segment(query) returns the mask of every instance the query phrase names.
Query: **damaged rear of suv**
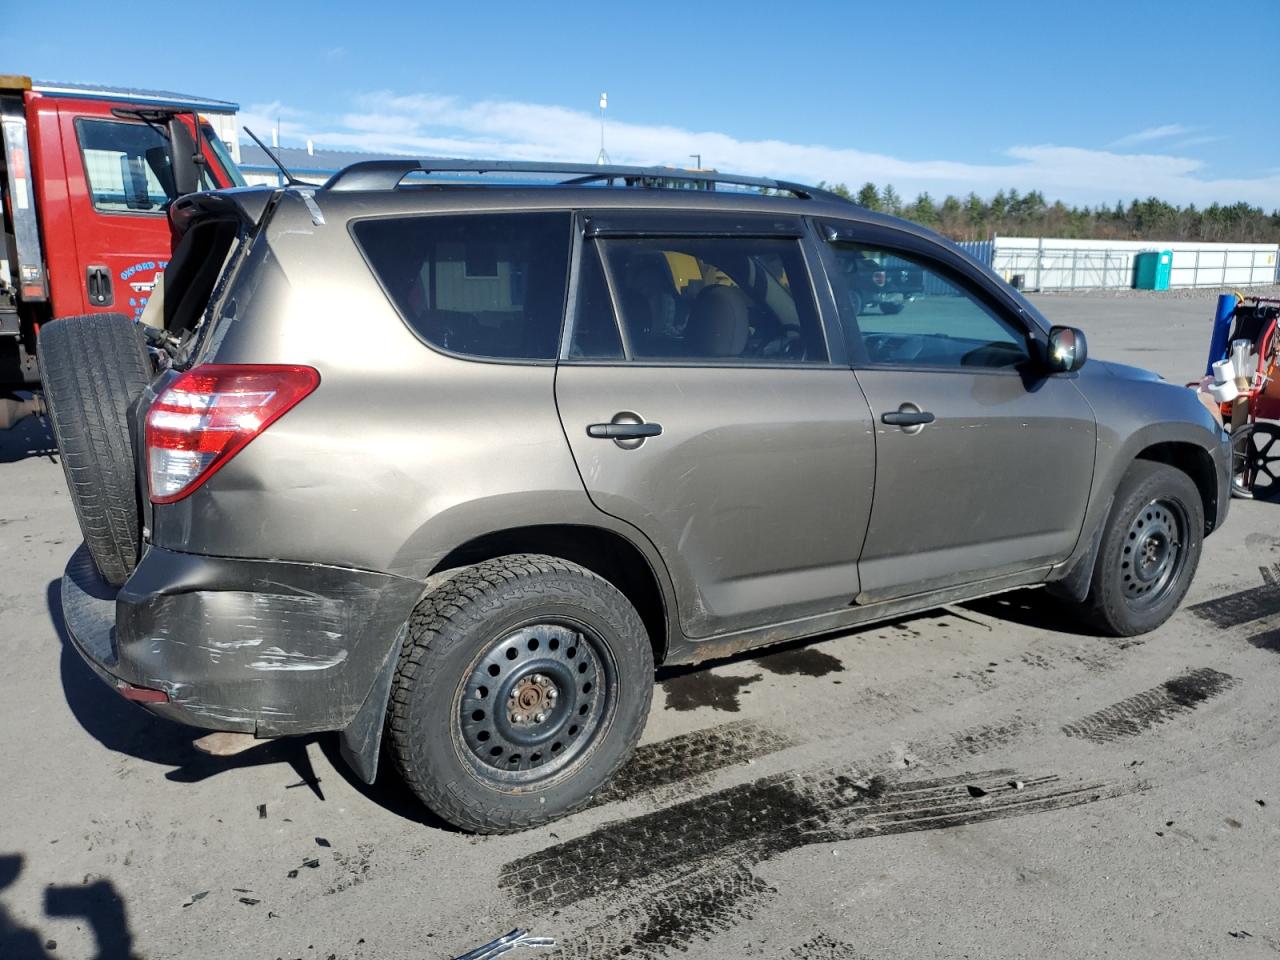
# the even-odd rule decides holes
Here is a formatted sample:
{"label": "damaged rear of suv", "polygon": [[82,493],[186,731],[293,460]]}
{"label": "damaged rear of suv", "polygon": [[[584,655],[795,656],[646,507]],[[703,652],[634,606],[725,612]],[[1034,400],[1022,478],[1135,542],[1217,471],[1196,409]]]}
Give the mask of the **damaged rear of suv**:
{"label": "damaged rear of suv", "polygon": [[[1230,448],[1194,394],[1141,372],[1086,359],[1080,331],[1051,327],[1013,290],[929,232],[793,183],[632,168],[553,168],[569,180],[502,186],[426,183],[416,162],[358,163],[319,188],[243,189],[185,196],[170,211],[182,241],[166,274],[163,328],[146,335],[124,317],[48,324],[41,348],[58,439],[83,431],[97,440],[80,460],[63,459],[87,543],[71,560],[62,586],[65,617],[79,652],[110,685],[155,713],[193,726],[269,737],[337,730],[352,768],[372,782],[383,747],[422,802],[460,827],[491,832],[529,827],[586,804],[635,746],[649,708],[654,662],[687,663],[1018,587],[1048,584],[1111,633],[1143,633],[1171,616],[1192,579],[1203,538],[1225,518]],[[867,314],[848,264],[889,261],[920,275],[909,311]],[[90,384],[57,376],[94,356],[128,358]],[[550,166],[518,165],[511,173],[550,175]]]}

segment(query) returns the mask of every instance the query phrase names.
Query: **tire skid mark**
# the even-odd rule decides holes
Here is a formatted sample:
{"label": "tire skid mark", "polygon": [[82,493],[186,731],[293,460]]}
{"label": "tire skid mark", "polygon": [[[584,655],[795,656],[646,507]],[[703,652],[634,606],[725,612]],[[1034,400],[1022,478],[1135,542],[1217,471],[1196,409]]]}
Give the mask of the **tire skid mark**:
{"label": "tire skid mark", "polygon": [[[739,721],[696,731],[639,747],[619,772],[597,794],[593,806],[613,802],[689,783],[689,789],[696,789],[711,773],[774,753],[793,745],[791,740],[759,723],[748,721]],[[673,799],[681,798],[678,789]]]}
{"label": "tire skid mark", "polygon": [[976,756],[1005,745],[1023,735],[1031,725],[1017,713],[1001,721],[975,725],[959,730],[940,741],[913,742],[908,748],[911,754],[923,761],[936,762]]}
{"label": "tire skid mark", "polygon": [[590,925],[570,940],[561,940],[555,950],[540,955],[555,960],[596,960],[623,955],[641,958],[660,957],[673,950],[681,950],[693,939],[709,940],[753,915],[757,910],[777,896],[777,890],[756,876],[744,865],[705,865],[700,869],[672,880],[646,902],[629,904]]}
{"label": "tire skid mark", "polygon": [[853,945],[821,933],[809,940],[791,949],[787,956],[791,960],[867,960],[866,956],[858,951]]}
{"label": "tire skid mark", "polygon": [[1280,562],[1269,570],[1265,567],[1260,568],[1264,582],[1261,586],[1246,589],[1222,597],[1192,605],[1188,609],[1191,613],[1224,629],[1239,626],[1280,612],[1280,584],[1277,577],[1280,572]]}
{"label": "tire skid mark", "polygon": [[1076,722],[1063,726],[1061,731],[1068,736],[1103,743],[1138,735],[1149,729],[1195,709],[1203,702],[1237,685],[1239,681],[1234,677],[1210,668],[1200,668],[1169,680],[1157,686],[1107,707]]}
{"label": "tire skid mark", "polygon": [[497,883],[526,911],[576,910],[569,922],[577,928],[562,936],[559,957],[620,956],[654,957],[685,949],[696,939],[708,940],[761,910],[778,894],[751,871],[757,864],[803,846],[948,828],[1086,804],[1133,789],[1100,782],[1063,784],[1057,775],[1026,777],[1007,769],[887,783],[880,777],[867,779],[866,770],[852,767],[775,775],[726,789],[655,812],[601,826],[587,834],[504,865]]}

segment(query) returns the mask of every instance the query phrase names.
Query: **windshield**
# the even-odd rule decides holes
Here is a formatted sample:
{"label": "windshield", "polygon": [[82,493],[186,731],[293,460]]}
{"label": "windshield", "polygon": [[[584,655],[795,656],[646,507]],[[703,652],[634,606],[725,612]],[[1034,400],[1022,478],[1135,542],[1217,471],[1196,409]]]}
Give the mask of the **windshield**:
{"label": "windshield", "polygon": [[205,139],[214,155],[230,181],[229,186],[236,187],[246,186],[247,182],[239,170],[226,145],[218,136],[211,126],[207,124],[202,124],[202,131]]}

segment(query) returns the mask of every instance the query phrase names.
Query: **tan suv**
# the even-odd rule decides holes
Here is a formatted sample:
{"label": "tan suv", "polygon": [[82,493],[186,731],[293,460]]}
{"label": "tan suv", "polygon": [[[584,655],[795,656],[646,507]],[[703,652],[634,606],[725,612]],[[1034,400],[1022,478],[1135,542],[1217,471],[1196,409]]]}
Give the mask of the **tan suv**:
{"label": "tan suv", "polygon": [[[654,662],[689,663],[1018,587],[1047,584],[1108,632],[1139,633],[1163,623],[1186,593],[1202,544],[1228,510],[1229,445],[1194,393],[1137,370],[1086,358],[1082,333],[1051,326],[1015,291],[936,234],[806,187],[769,180],[653,169],[379,161],[348,167],[322,188],[238,189],[182,197],[169,214],[183,238],[165,275],[164,328],[143,338],[123,316],[60,320],[45,327],[40,346],[52,416],[86,541],[62,581],[65,618],[84,657],[118,691],[158,714],[200,727],[269,737],[336,730],[357,773],[372,781],[384,732],[397,767],[424,803],[462,828],[500,832],[543,822],[585,804],[630,753],[649,710]],[[866,260],[911,273],[911,309],[869,311],[851,275]]]}

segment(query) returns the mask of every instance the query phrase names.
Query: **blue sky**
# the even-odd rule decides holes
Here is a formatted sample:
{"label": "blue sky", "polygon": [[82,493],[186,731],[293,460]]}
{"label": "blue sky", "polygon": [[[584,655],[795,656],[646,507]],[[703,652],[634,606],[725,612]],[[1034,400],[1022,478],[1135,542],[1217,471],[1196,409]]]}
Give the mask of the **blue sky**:
{"label": "blue sky", "polygon": [[1268,46],[1280,37],[1280,0],[1011,2],[677,3],[614,4],[416,3],[199,4],[189,16],[173,9],[104,20],[102,4],[43,0],[42,19],[66,30],[43,29],[4,67],[43,79],[159,87],[237,101],[260,135],[278,119],[284,143],[433,154],[592,161],[598,149],[597,95],[609,92],[606,143],[612,161],[686,164],[693,152],[718,169],[810,180],[893,183],[901,194],[1040,189],[1051,199],[1100,204],[1152,193],[1177,202],[1249,202],[1280,209],[1280,75]]}

